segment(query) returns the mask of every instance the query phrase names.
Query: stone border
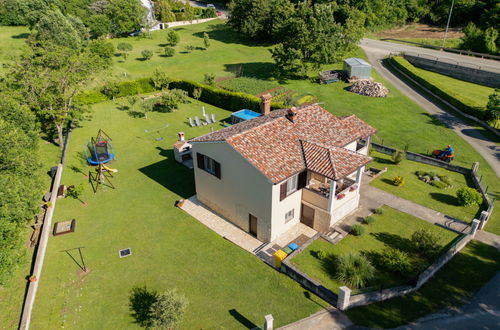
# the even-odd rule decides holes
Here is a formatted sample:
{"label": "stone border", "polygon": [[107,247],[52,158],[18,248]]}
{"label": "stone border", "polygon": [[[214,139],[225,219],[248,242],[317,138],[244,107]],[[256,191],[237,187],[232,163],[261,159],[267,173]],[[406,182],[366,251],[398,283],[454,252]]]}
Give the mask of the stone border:
{"label": "stone border", "polygon": [[338,298],[337,294],[336,294],[308,276],[308,275],[302,272],[292,265],[291,260],[297,255],[303,251],[311,244],[317,239],[321,237],[321,233],[317,233],[316,235],[311,238],[305,243],[301,245],[298,249],[293,252],[286,258],[282,262],[281,266],[280,271],[284,273],[299,283],[304,287],[332,305],[336,306]]}
{"label": "stone border", "polygon": [[[479,164],[478,162],[474,162],[471,169],[460,166],[451,164],[431,157],[409,151],[405,151],[406,159],[446,169],[455,172],[471,176],[473,182],[476,188],[483,196],[483,203],[486,207],[486,211],[481,212],[479,229],[482,230],[487,223],[494,209],[494,201],[490,199],[487,193],[487,188],[484,188],[478,175]],[[371,142],[373,150],[384,154],[391,155],[398,150],[387,146]]]}
{"label": "stone border", "polygon": [[34,281],[30,281],[28,285],[23,307],[22,315],[18,329],[25,330],[29,329],[32,311],[34,304],[39,282],[41,276],[47,245],[52,229],[52,218],[54,213],[57,200],[57,193],[59,188],[66,156],[66,152],[72,129],[72,125],[73,121],[71,120],[68,125],[68,129],[65,140],[59,164],[57,166],[57,170],[52,182],[52,189],[50,201],[52,206],[47,208],[42,226],[42,230],[39,242],[36,248],[36,255],[31,278],[34,277]]}

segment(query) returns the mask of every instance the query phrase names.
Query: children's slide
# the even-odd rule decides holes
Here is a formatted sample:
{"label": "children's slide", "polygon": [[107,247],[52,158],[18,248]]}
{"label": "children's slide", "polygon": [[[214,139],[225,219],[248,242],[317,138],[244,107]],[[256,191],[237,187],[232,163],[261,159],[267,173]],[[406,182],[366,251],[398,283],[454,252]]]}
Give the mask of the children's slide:
{"label": "children's slide", "polygon": [[118,169],[114,169],[109,167],[105,165],[102,165],[103,169],[109,172],[115,173],[118,172]]}

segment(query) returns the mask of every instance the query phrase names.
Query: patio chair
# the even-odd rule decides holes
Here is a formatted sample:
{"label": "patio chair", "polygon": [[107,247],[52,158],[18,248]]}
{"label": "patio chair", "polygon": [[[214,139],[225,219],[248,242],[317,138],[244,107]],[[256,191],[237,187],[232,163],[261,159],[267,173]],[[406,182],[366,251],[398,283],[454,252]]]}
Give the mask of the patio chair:
{"label": "patio chair", "polygon": [[213,124],[214,123],[216,122],[215,114],[211,114],[211,118]]}
{"label": "patio chair", "polygon": [[211,122],[210,118],[208,114],[206,114],[204,115],[205,119],[205,120],[207,124],[211,124]]}
{"label": "patio chair", "polygon": [[194,127],[195,125],[195,123],[194,123],[192,118],[190,116],[189,119],[189,123],[191,127]]}
{"label": "patio chair", "polygon": [[197,115],[195,118],[196,126],[198,127],[202,126],[200,119]]}

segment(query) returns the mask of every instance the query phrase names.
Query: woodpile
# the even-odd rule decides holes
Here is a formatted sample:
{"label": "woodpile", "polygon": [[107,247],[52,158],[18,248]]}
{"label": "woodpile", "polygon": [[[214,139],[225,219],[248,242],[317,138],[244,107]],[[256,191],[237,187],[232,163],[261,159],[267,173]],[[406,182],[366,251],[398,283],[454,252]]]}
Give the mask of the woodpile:
{"label": "woodpile", "polygon": [[368,80],[359,80],[353,84],[349,89],[350,91],[358,94],[367,96],[372,97],[385,97],[389,91],[383,84],[375,82]]}

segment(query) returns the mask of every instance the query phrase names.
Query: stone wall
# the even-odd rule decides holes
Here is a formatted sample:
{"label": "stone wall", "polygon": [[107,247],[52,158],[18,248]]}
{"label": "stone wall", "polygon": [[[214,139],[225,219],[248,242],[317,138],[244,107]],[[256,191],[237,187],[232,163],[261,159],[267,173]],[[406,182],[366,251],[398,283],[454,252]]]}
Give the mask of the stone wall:
{"label": "stone wall", "polygon": [[495,88],[500,88],[500,73],[491,71],[485,68],[466,63],[461,63],[453,61],[442,59],[426,57],[415,55],[405,54],[404,58],[417,67],[427,70],[450,76],[458,79],[488,86]]}
{"label": "stone wall", "polygon": [[299,283],[305,288],[312,292],[330,304],[334,306],[337,304],[337,295],[330,290],[323,286],[319,283],[312,279],[307,275],[296,268],[292,265],[291,260],[309,246],[316,239],[320,238],[320,234],[318,233],[301,246],[295,251],[291,254],[282,262],[280,270]]}

